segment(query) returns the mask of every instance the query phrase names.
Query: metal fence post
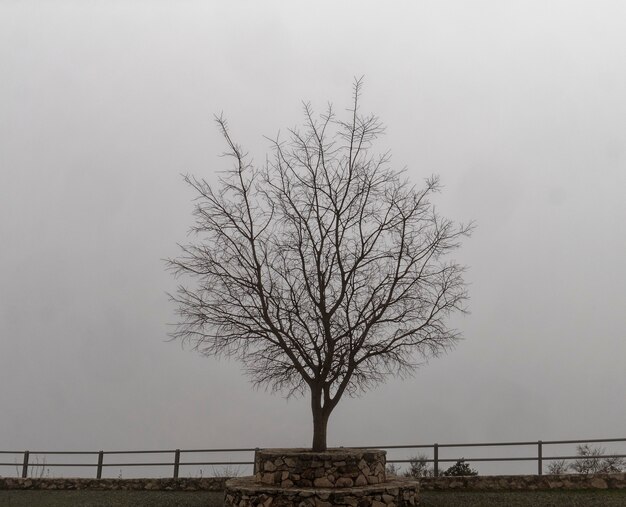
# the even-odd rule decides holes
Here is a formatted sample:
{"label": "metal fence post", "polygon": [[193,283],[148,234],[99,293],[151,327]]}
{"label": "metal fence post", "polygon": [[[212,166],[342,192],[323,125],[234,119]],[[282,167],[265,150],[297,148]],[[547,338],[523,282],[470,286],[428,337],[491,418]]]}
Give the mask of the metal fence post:
{"label": "metal fence post", "polygon": [[254,453],[254,458],[253,471],[253,475],[256,475],[257,471],[257,461],[259,449],[260,448],[256,447]]}
{"label": "metal fence post", "polygon": [[434,451],[434,476],[437,477],[439,476],[439,447],[438,443],[435,443],[433,447]]}
{"label": "metal fence post", "polygon": [[538,475],[542,475],[543,466],[542,447],[542,442],[540,439],[538,442]]}
{"label": "metal fence post", "polygon": [[28,474],[29,455],[29,451],[27,449],[24,453],[23,459],[22,474],[22,478],[27,478]]}
{"label": "metal fence post", "polygon": [[173,478],[177,479],[179,475],[180,455],[180,449],[176,449],[174,459],[175,459],[174,464]]}
{"label": "metal fence post", "polygon": [[101,479],[102,478],[103,458],[103,454],[104,454],[102,450],[100,450],[98,454],[97,474],[97,479]]}

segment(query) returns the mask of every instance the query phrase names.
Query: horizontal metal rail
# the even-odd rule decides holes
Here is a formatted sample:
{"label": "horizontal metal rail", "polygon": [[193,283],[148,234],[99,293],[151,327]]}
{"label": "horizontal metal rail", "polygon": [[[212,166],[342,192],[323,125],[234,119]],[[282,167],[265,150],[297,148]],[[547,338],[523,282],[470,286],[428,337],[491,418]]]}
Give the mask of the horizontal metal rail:
{"label": "horizontal metal rail", "polygon": [[[445,459],[439,458],[437,462],[456,462],[462,459],[463,461],[480,462],[490,462],[527,461],[537,461],[537,456],[532,457],[499,457],[477,458],[449,458]],[[562,460],[589,459],[618,458],[626,458],[626,455],[614,454],[609,455],[597,455],[585,457],[577,456],[559,456],[543,457],[543,460],[547,461]],[[415,460],[407,459],[397,460],[393,459],[391,460],[387,460],[388,463],[410,463]],[[434,463],[435,459],[424,459],[423,462]]]}
{"label": "horizontal metal rail", "polygon": [[[235,461],[181,461],[181,454],[216,453],[245,453],[256,452],[260,448],[214,448],[212,449],[171,449],[149,450],[75,451],[8,451],[0,450],[0,454],[21,456],[21,462],[0,462],[0,466],[13,466],[21,470],[21,477],[28,477],[29,471],[52,467],[85,467],[97,469],[96,476],[99,480],[105,467],[173,467],[173,477],[178,479],[180,466],[224,466],[255,465],[254,461],[239,460]],[[543,475],[543,461],[568,460],[592,460],[612,458],[625,459],[626,454],[596,455],[583,456],[577,455],[543,456],[543,447],[547,445],[560,445],[626,442],[626,438],[604,439],[501,442],[457,443],[375,446],[362,446],[352,447],[357,449],[376,448],[388,450],[432,449],[433,458],[420,458],[421,462],[434,464],[434,476],[439,475],[439,463],[453,463],[463,460],[470,462],[516,462],[533,461],[537,462],[537,475]],[[439,449],[444,448],[507,447],[526,447],[533,446],[538,450],[535,456],[512,456],[457,458],[439,458]],[[50,456],[54,455],[84,455],[97,456],[97,463],[63,463],[31,462],[31,456]],[[174,456],[174,460],[149,462],[142,461],[124,462],[105,462],[104,458],[108,455],[146,455],[149,454],[169,454]],[[388,459],[388,463],[400,464],[415,462],[415,457],[406,459]]]}
{"label": "horizontal metal rail", "polygon": [[[479,447],[502,446],[524,446],[537,445],[538,441],[525,441],[523,442],[503,442],[469,443],[464,444],[458,443],[438,444],[440,448],[443,447]],[[586,443],[596,443],[619,442],[626,442],[626,438],[619,439],[601,439],[579,440],[554,440],[550,441],[544,440],[540,441],[545,445],[575,444]]]}
{"label": "horizontal metal rail", "polygon": [[[48,463],[31,463],[30,467],[95,467],[99,466],[104,467],[121,467],[144,466],[173,466],[175,462],[138,462],[116,463],[105,463],[101,464],[93,463]],[[210,465],[220,466],[237,465],[252,465],[254,462],[238,462],[228,461],[226,462],[179,462],[179,466]],[[0,466],[14,466],[19,465],[19,463],[0,463]]]}

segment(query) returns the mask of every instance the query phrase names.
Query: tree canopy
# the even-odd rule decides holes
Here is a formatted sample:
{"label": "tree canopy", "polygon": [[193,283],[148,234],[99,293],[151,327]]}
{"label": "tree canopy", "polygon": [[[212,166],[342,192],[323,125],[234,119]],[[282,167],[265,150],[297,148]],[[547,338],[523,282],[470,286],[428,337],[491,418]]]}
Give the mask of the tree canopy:
{"label": "tree canopy", "polygon": [[326,428],[330,414],[344,394],[356,396],[392,376],[411,372],[426,359],[450,348],[460,336],[445,323],[452,312],[463,311],[467,296],[462,267],[448,256],[471,231],[471,224],[457,224],[439,215],[431,202],[431,196],[441,188],[437,177],[428,177],[421,187],[408,182],[405,172],[391,169],[389,153],[373,154],[372,145],[385,129],[377,116],[360,114],[359,105],[362,81],[355,82],[352,104],[346,119],[339,119],[331,106],[319,116],[305,103],[303,127],[289,129],[287,138],[271,139],[271,151],[264,164],[257,166],[234,139],[223,115],[215,118],[233,164],[221,174],[218,185],[210,185],[205,179],[189,176],[184,179],[196,192],[192,241],[181,246],[182,255],[167,262],[176,275],[188,275],[172,297],[177,304],[179,320],[172,337],[191,342],[202,355],[232,356],[240,360],[253,383],[292,395],[310,392],[314,426],[313,449],[326,449]]}

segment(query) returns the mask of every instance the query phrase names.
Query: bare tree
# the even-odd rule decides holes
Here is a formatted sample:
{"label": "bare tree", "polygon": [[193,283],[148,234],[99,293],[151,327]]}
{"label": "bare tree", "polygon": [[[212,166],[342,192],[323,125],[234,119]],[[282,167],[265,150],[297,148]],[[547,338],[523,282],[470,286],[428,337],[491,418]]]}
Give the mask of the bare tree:
{"label": "bare tree", "polygon": [[338,119],[330,105],[323,115],[316,116],[308,103],[304,105],[304,127],[289,130],[288,139],[272,139],[272,150],[264,165],[257,167],[233,139],[223,116],[215,118],[234,164],[221,177],[217,189],[195,176],[184,178],[198,193],[195,209],[194,241],[182,247],[182,255],[167,262],[176,275],[190,275],[190,284],[180,286],[173,298],[178,306],[179,322],[172,336],[192,343],[201,354],[233,356],[241,360],[253,383],[292,395],[310,391],[314,430],[312,449],[326,450],[328,418],[344,394],[355,396],[394,375],[405,375],[428,358],[447,350],[460,337],[457,331],[446,326],[446,319],[452,311],[464,311],[466,296],[462,266],[445,258],[470,231],[471,225],[457,225],[439,215],[428,198],[440,188],[437,177],[427,179],[422,189],[410,184],[402,173],[389,168],[389,154],[372,155],[369,148],[384,129],[378,117],[358,111],[362,81],[357,79],[348,119]]}
{"label": "bare tree", "polygon": [[593,447],[588,443],[583,445],[577,445],[577,455],[581,457],[575,461],[568,467],[576,473],[583,474],[606,473],[618,473],[626,469],[626,460],[616,455],[607,455],[605,449],[601,447]]}

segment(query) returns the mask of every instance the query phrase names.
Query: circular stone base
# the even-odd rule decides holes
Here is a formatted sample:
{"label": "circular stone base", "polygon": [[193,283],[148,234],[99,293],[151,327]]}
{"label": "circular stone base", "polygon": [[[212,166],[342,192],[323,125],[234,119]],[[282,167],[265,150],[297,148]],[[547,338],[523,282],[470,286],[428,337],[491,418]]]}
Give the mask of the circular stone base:
{"label": "circular stone base", "polygon": [[414,506],[418,504],[419,481],[411,479],[395,477],[382,484],[348,488],[302,488],[298,487],[284,488],[262,484],[255,482],[255,477],[232,478],[226,482],[224,505],[238,507],[326,507],[338,506],[359,507],[403,507]]}
{"label": "circular stone base", "polygon": [[385,469],[386,461],[386,451],[377,449],[332,448],[322,452],[315,452],[308,449],[290,448],[284,449],[273,448],[257,450],[255,458],[256,481],[267,485],[280,486],[284,488],[300,487],[307,488],[313,487],[320,488],[341,488],[358,487],[384,483],[386,479]]}

